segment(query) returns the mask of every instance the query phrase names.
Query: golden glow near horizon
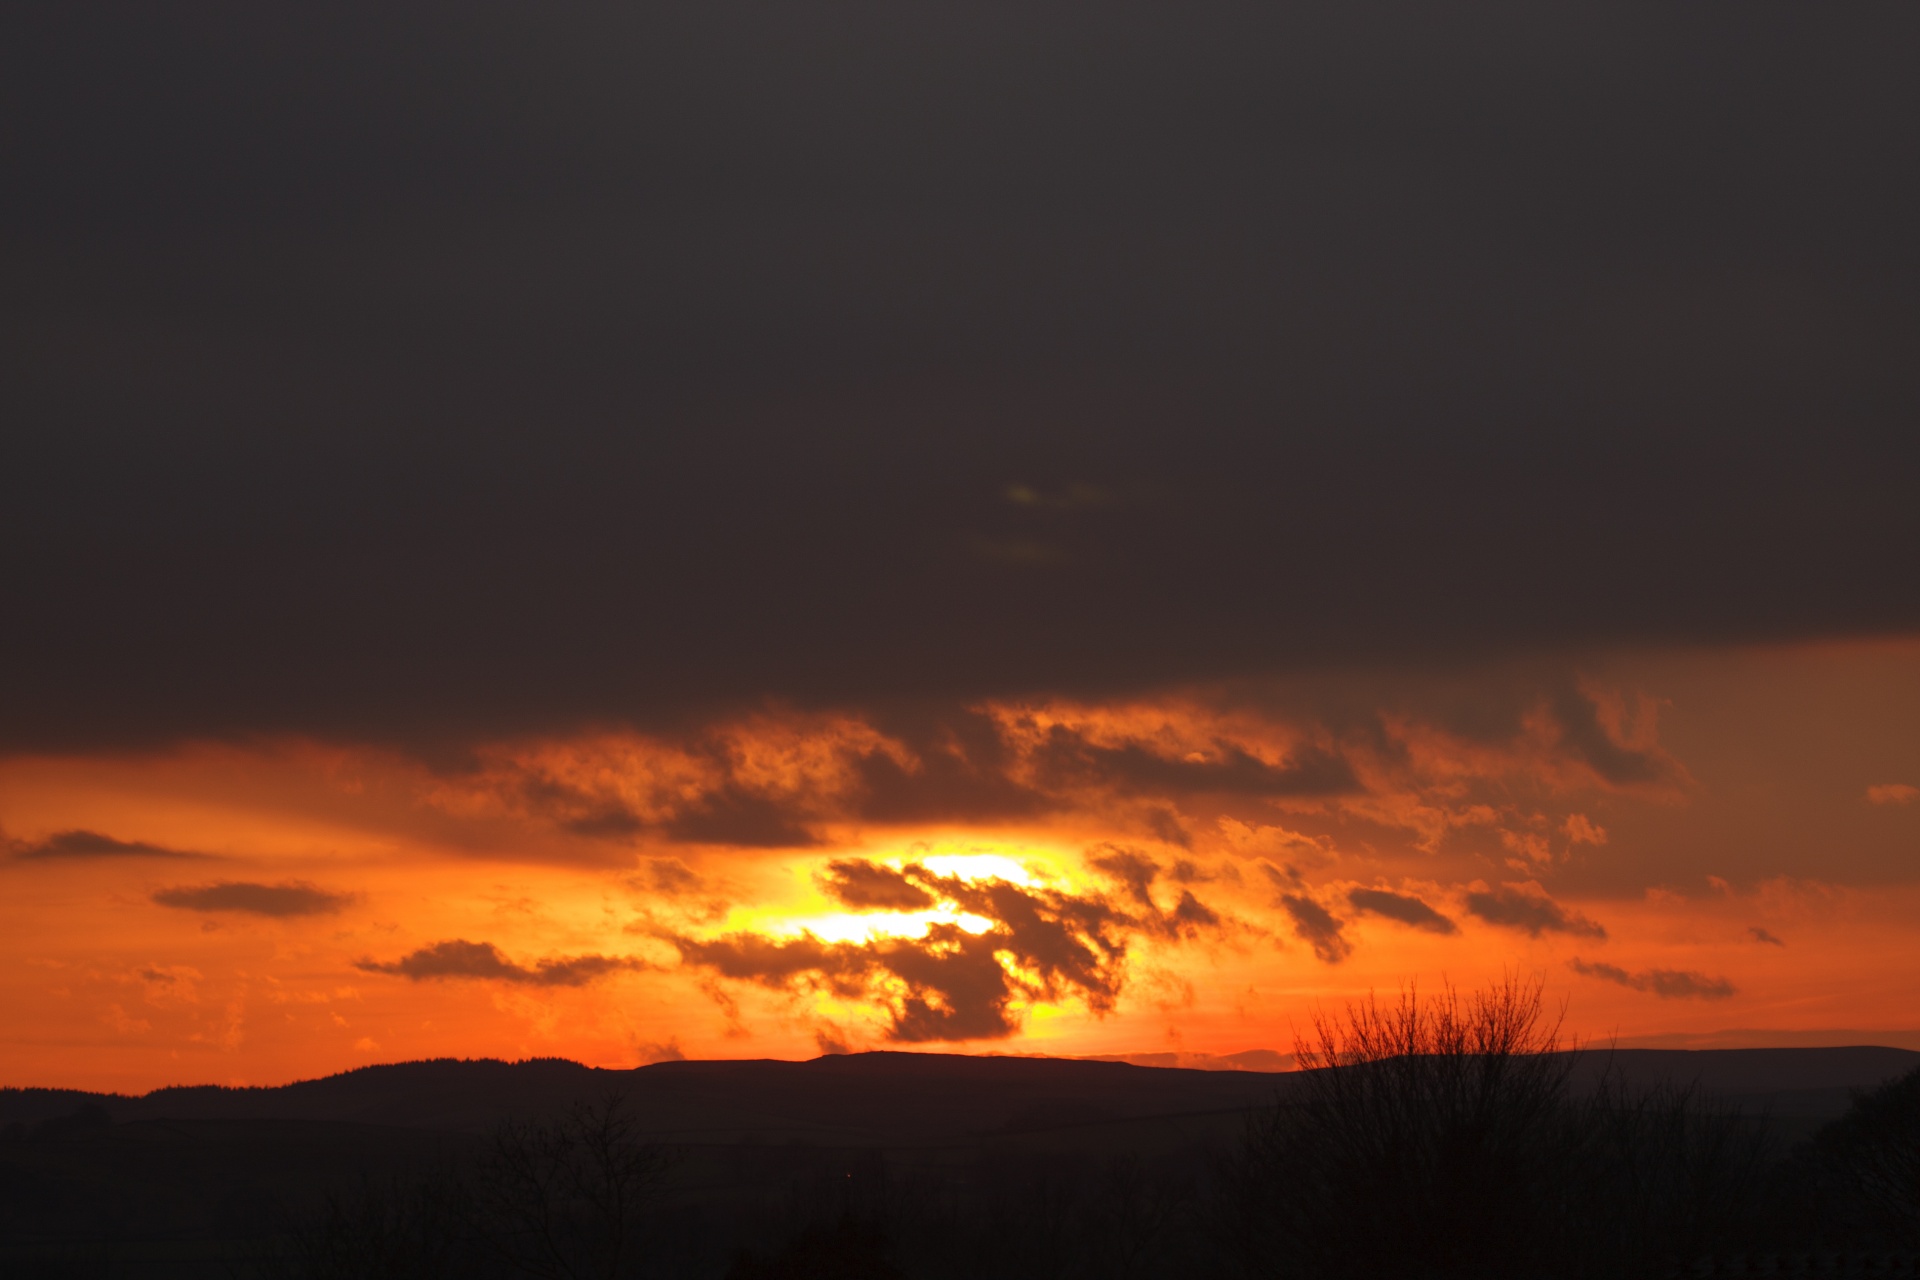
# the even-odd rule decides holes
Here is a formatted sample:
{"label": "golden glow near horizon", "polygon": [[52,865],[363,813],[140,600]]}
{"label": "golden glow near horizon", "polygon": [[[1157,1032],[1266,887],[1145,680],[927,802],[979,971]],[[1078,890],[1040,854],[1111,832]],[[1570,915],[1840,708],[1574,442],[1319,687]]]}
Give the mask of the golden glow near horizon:
{"label": "golden glow near horizon", "polygon": [[9,1011],[0,1083],[141,1089],[188,1081],[269,1083],[406,1057],[560,1055],[609,1066],[683,1055],[804,1057],[844,1048],[1208,1056],[1287,1049],[1315,1008],[1414,979],[1471,984],[1513,968],[1545,975],[1579,1035],[1692,1043],[1787,1043],[1916,1033],[1920,902],[1920,642],[1614,658],[1539,692],[1526,673],[1491,673],[1473,697],[1515,708],[1504,727],[1448,720],[1461,689],[1357,679],[1319,710],[1297,689],[1239,701],[1209,690],[1119,705],[988,706],[1005,751],[992,768],[937,746],[913,750],[848,717],[765,716],[711,730],[724,751],[620,734],[489,746],[468,773],[435,773],[396,753],[294,742],[0,762],[0,995]]}

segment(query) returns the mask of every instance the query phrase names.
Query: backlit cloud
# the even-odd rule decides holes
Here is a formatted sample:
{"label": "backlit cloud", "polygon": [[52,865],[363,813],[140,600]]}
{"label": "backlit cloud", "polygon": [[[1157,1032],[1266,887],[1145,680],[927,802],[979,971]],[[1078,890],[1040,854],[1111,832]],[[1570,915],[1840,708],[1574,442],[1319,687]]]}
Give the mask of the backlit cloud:
{"label": "backlit cloud", "polygon": [[1870,803],[1878,805],[1904,805],[1912,803],[1916,798],[1920,798],[1920,787],[1899,783],[1874,785],[1867,788],[1866,796]]}
{"label": "backlit cloud", "polygon": [[936,901],[930,892],[900,871],[861,860],[844,860],[831,863],[817,878],[826,892],[844,905],[856,909],[887,909],[913,911],[933,907]]}
{"label": "backlit cloud", "polygon": [[668,734],[605,734],[571,740],[495,744],[477,752],[475,768],[434,775],[427,802],[454,815],[512,815],[599,846],[582,856],[605,859],[614,847],[696,843],[723,848],[809,849],[865,827],[930,823],[1003,824],[1111,813],[1143,840],[1184,848],[1223,819],[1274,829],[1277,813],[1341,816],[1413,832],[1429,851],[1466,836],[1496,841],[1531,874],[1572,850],[1603,845],[1607,832],[1581,811],[1550,812],[1588,793],[1634,789],[1665,795],[1685,774],[1658,743],[1650,709],[1628,714],[1625,695],[1547,685],[1503,693],[1512,714],[1467,736],[1443,706],[1355,709],[1334,698],[1259,711],[1222,704],[1223,690],[1104,706],[1059,702],[992,703],[966,708],[922,706],[915,714],[770,712]]}
{"label": "backlit cloud", "polygon": [[1097,1016],[1111,1011],[1125,984],[1129,939],[1139,936],[1190,938],[1222,926],[1221,916],[1185,889],[1164,913],[1147,889],[1158,872],[1111,850],[1096,856],[1130,871],[1139,889],[1118,905],[1097,894],[1015,882],[1000,875],[943,874],[915,861],[896,867],[859,859],[834,860],[816,878],[825,893],[858,914],[847,925],[873,924],[865,938],[829,940],[804,930],[796,937],[739,931],[708,938],[665,932],[686,965],[723,978],[794,993],[823,993],[883,1009],[887,1039],[904,1042],[1006,1038],[1021,1029],[1020,1006],[1076,1000]]}

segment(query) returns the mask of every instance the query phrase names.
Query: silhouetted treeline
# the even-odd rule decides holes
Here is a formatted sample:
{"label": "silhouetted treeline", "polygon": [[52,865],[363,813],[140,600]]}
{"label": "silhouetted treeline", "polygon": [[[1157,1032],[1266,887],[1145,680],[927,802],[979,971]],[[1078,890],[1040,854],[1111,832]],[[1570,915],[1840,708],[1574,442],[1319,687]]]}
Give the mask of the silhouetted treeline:
{"label": "silhouetted treeline", "polygon": [[640,1135],[618,1095],[574,1107],[546,1121],[510,1120],[499,1125],[485,1151],[465,1166],[440,1166],[409,1178],[369,1179],[329,1196],[316,1218],[295,1228],[266,1271],[299,1280],[399,1280],[514,1275],[566,1280],[614,1280],[646,1274],[662,1253],[654,1239],[662,1179],[672,1156]]}
{"label": "silhouetted treeline", "polygon": [[[1366,1001],[1318,1024],[1272,1106],[1250,1114],[1236,1142],[1129,1145],[1125,1129],[1089,1123],[1084,1140],[1014,1149],[979,1143],[913,1149],[755,1145],[679,1150],[649,1139],[618,1094],[367,1168],[316,1197],[240,1197],[218,1219],[231,1242],[217,1270],[176,1267],[105,1248],[0,1253],[9,1276],[223,1275],[246,1280],[398,1280],[415,1277],[745,1280],[1103,1280],[1174,1276],[1244,1280],[1648,1277],[1703,1273],[1710,1260],[1781,1254],[1780,1268],[1834,1269],[1836,1256],[1920,1252],[1920,1069],[1856,1098],[1851,1111],[1795,1147],[1770,1137],[1779,1129],[1688,1087],[1631,1087],[1603,1053],[1563,1053],[1536,984],[1510,981],[1483,992]],[[16,1127],[0,1141],[0,1227],[16,1241],[81,1221],[82,1185],[35,1182],[17,1156],[78,1151],[110,1125],[97,1107]],[[97,1203],[102,1223],[127,1206]]]}

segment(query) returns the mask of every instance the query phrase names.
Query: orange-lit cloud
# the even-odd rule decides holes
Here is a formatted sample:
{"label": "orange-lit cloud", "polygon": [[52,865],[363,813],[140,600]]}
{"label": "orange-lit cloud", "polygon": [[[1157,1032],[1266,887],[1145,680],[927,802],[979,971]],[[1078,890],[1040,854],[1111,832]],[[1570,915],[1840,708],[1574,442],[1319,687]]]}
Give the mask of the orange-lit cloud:
{"label": "orange-lit cloud", "polygon": [[[1909,860],[1912,806],[1860,803],[1868,778],[1907,766],[1906,725],[1886,691],[1920,669],[1920,651],[1809,651],[1617,660],[1579,681],[1493,673],[1479,718],[1458,713],[1458,692],[1360,682],[1317,698],[1202,689],[1100,705],[1035,699],[895,717],[764,711],[671,735],[616,732],[482,744],[456,762],[299,741],[1,761],[0,986],[19,1017],[8,1052],[19,1083],[72,1081],[135,1087],[185,1079],[270,1080],[398,1056],[559,1053],[603,1063],[905,1045],[1204,1058],[1291,1048],[1292,1028],[1317,1004],[1412,979],[1531,969],[1562,983],[1587,1034],[1696,1035],[1677,1010],[1710,1008],[1724,1028],[1900,1027],[1919,951],[1901,911],[1920,902]],[[1891,673],[1862,682],[1848,757],[1803,734],[1799,712],[1757,726],[1740,718],[1770,705],[1827,717],[1858,664]]]}

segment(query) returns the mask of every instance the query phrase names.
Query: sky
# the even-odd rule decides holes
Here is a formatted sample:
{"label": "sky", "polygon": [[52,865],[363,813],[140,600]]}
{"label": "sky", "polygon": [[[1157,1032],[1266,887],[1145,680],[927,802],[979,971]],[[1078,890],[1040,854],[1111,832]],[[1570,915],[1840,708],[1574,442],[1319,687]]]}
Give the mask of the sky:
{"label": "sky", "polygon": [[350,1],[320,9],[188,1],[164,7],[19,3],[0,16],[0,623],[0,1084],[135,1089],[194,1082],[271,1084],[375,1062],[435,1056],[564,1056],[599,1065],[873,1049],[1123,1055],[1205,1065],[1255,1049],[1285,1054],[1315,1014],[1372,991],[1538,975],[1577,1038],[1700,1045],[1920,1040],[1920,361],[1920,17],[1910,7],[1312,4],[617,5]]}

